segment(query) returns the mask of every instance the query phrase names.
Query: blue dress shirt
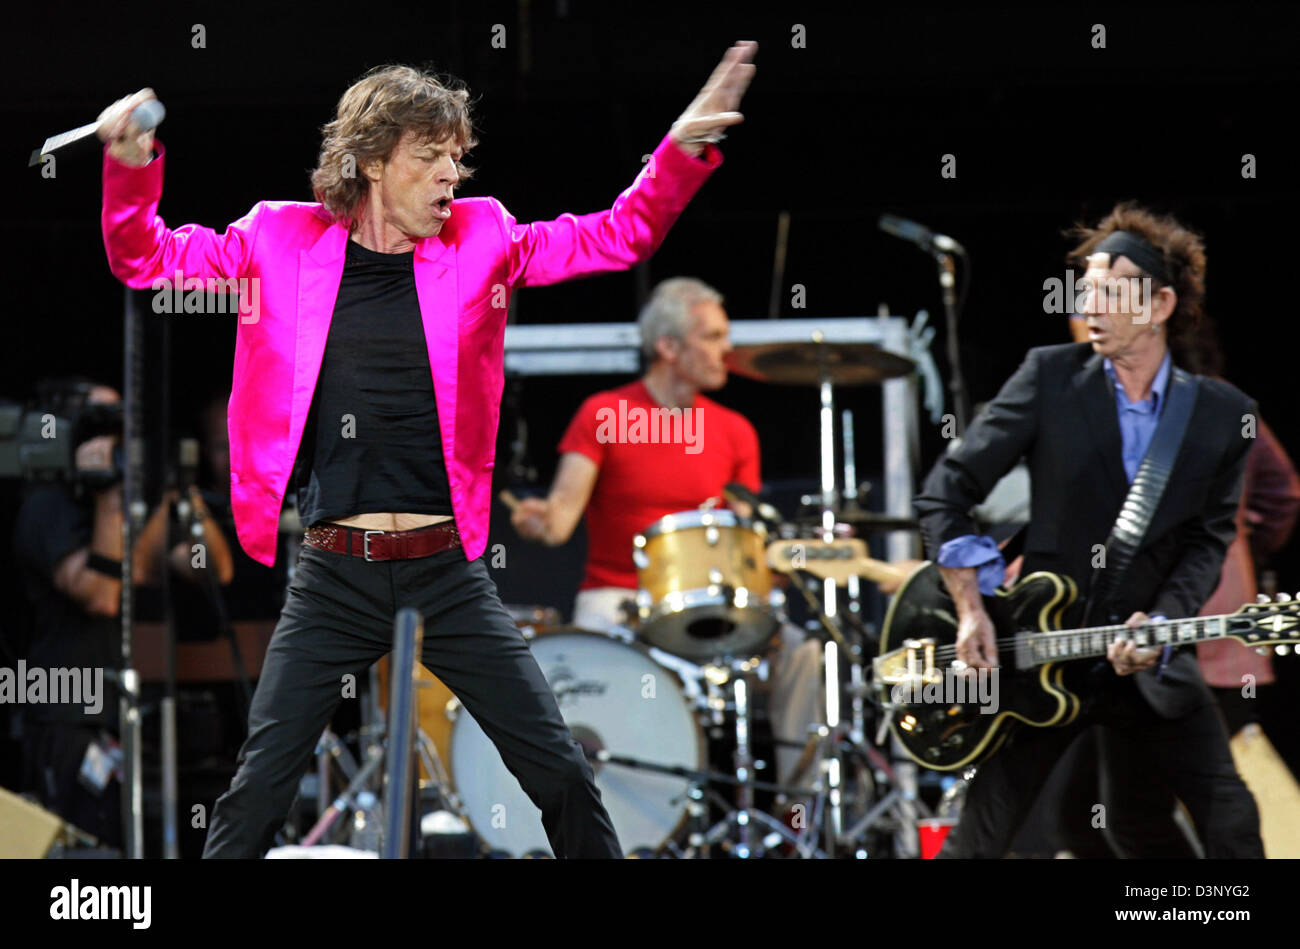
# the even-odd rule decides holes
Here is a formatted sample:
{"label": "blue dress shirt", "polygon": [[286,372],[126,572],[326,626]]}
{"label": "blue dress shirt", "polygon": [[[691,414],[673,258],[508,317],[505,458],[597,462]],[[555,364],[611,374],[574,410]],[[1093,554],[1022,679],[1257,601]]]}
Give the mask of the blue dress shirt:
{"label": "blue dress shirt", "polygon": [[[1131,484],[1154,435],[1165,400],[1165,395],[1171,373],[1171,356],[1167,353],[1153,381],[1151,395],[1145,400],[1132,402],[1119,382],[1112,362],[1108,357],[1103,363],[1105,371],[1112,384],[1120,429],[1123,465],[1127,479]],[[936,561],[941,567],[976,567],[979,590],[985,595],[992,595],[1005,578],[1005,563],[996,544],[990,537],[973,535],[960,536],[944,543],[940,548]]]}

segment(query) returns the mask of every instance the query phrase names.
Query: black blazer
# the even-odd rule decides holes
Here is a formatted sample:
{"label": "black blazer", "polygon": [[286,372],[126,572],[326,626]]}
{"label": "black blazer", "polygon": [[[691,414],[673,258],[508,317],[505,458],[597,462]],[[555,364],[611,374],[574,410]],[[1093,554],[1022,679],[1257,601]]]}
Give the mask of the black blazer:
{"label": "black blazer", "polygon": [[[1073,577],[1084,599],[1090,590],[1096,545],[1104,545],[1128,490],[1114,395],[1100,356],[1084,343],[1031,348],[1021,366],[967,431],[960,445],[937,462],[915,501],[928,554],[933,559],[944,541],[979,531],[968,513],[1023,456],[1031,478],[1031,519],[1026,531],[1022,576],[1041,569]],[[1174,619],[1196,615],[1218,584],[1226,549],[1235,537],[1237,510],[1257,407],[1251,399],[1224,381],[1202,377],[1189,424],[1166,489],[1144,540],[1114,601],[1098,622],[1121,622],[1137,610]],[[1144,697],[1161,714],[1173,718],[1210,699],[1192,652],[1179,649],[1158,681],[1155,669],[1139,673],[1136,681]]]}

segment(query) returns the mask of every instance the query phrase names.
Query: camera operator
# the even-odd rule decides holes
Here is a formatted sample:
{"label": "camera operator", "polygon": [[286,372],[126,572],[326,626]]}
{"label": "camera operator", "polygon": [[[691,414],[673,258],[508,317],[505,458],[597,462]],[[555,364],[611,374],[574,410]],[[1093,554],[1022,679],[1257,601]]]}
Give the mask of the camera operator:
{"label": "camera operator", "polygon": [[[26,660],[29,669],[103,669],[103,685],[92,713],[86,705],[45,702],[23,705],[23,789],[34,793],[43,805],[107,845],[120,847],[122,840],[119,779],[117,670],[121,661],[120,608],[124,517],[118,434],[98,434],[76,446],[74,477],[32,484],[19,511],[13,539],[14,557],[31,605],[33,638]],[[133,577],[137,584],[156,582],[159,575],[168,517],[179,492],[169,492],[140,532],[133,559]],[[112,406],[121,402],[114,389],[84,381],[42,386],[40,400],[58,416],[74,415],[68,406]],[[208,566],[224,584],[230,580],[230,551],[219,531],[207,531],[206,510],[196,490],[188,492],[205,530]],[[189,538],[174,546],[170,560],[177,572],[194,580],[202,577],[191,558]]]}

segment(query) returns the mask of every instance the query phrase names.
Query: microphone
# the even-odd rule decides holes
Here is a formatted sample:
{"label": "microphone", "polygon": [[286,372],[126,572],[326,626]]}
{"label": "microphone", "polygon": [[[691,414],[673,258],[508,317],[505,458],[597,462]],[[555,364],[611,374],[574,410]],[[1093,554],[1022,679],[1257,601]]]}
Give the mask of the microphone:
{"label": "microphone", "polygon": [[156,99],[152,99],[144,102],[133,109],[131,115],[132,122],[140,132],[155,130],[165,117],[165,109],[161,102]]}
{"label": "microphone", "polygon": [[[46,139],[41,148],[34,150],[29,159],[29,167],[39,164],[44,156],[68,145],[95,134],[99,122],[94,122]],[[160,101],[155,99],[147,100],[134,108],[131,113],[131,121],[138,131],[149,131],[157,128],[165,116],[165,109]]]}
{"label": "microphone", "polygon": [[928,253],[941,252],[965,255],[965,250],[959,243],[949,236],[935,233],[917,222],[891,215],[881,215],[878,221],[879,228],[887,233],[913,243]]}

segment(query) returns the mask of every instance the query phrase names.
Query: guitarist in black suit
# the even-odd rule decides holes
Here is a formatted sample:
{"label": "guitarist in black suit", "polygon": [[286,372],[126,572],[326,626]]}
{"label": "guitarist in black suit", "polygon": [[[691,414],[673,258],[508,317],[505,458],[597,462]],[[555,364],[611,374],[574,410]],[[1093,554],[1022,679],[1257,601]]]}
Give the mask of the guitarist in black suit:
{"label": "guitarist in black suit", "polygon": [[[979,537],[968,513],[1022,457],[1030,470],[1032,506],[1021,577],[1042,569],[1070,577],[1077,584],[1090,622],[1139,625],[1149,619],[1194,617],[1217,584],[1226,548],[1235,536],[1235,519],[1255,412],[1255,402],[1224,381],[1187,375],[1175,368],[1183,343],[1200,319],[1206,257],[1200,239],[1177,222],[1122,203],[1095,228],[1080,228],[1081,243],[1071,256],[1087,262],[1079,310],[1086,317],[1090,342],[1035,348],[953,450],[936,464],[916,501],[927,546],[957,607],[957,660],[974,669],[999,665],[995,629],[982,601],[1002,581],[1002,556],[990,539]],[[1234,768],[1224,727],[1191,651],[1139,649],[1132,641],[1112,643],[1107,659],[1088,671],[1087,703],[1079,719],[1064,728],[1020,728],[972,781],[962,817],[939,855],[1002,857],[1057,759],[1083,727],[1101,723],[1101,773],[1133,775],[1133,765],[1157,770],[1188,808],[1209,857],[1263,856],[1256,805]],[[1191,414],[1163,495],[1121,580],[1094,587],[1102,552],[1174,387],[1193,385]]]}

